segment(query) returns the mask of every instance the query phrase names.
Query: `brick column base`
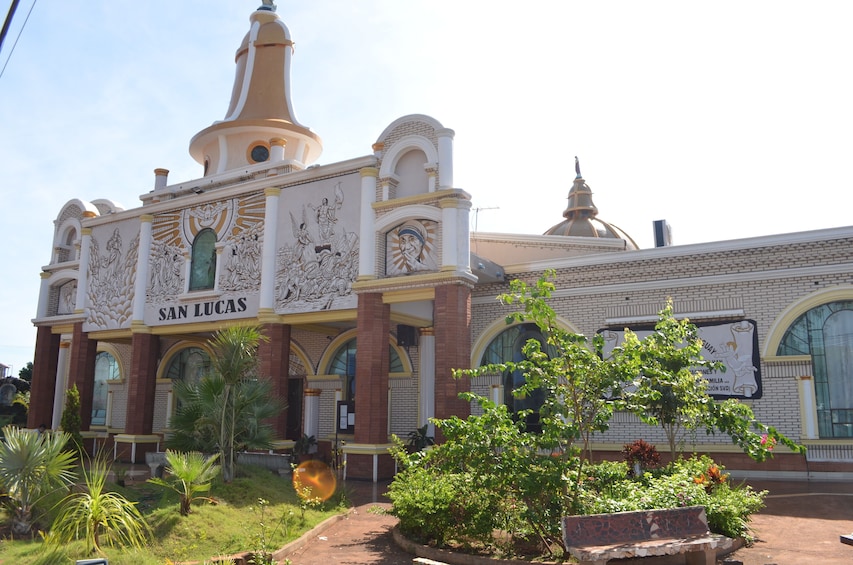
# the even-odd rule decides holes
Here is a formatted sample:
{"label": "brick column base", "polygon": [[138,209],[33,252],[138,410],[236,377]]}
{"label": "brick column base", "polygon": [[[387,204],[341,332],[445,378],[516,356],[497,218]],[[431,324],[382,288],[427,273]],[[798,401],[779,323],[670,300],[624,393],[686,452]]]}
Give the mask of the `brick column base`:
{"label": "brick column base", "polygon": [[[370,480],[374,480],[374,456],[365,454],[347,454],[346,463],[346,479]],[[376,479],[379,481],[393,478],[395,470],[395,463],[393,458],[387,454],[380,454],[376,456],[377,471],[377,475]]]}
{"label": "brick column base", "polygon": [[39,327],[37,331],[36,344],[34,356],[32,384],[27,424],[28,428],[34,429],[43,423],[49,426],[52,420],[54,399],[60,342],[60,335],[53,334],[50,327]]}
{"label": "brick column base", "polygon": [[[288,400],[288,391],[291,327],[290,325],[273,324],[264,324],[261,332],[269,339],[261,341],[258,348],[259,366],[259,375],[263,378],[269,378],[271,382],[273,395],[280,401],[282,405],[286,405]],[[285,438],[287,434],[288,408],[284,408],[275,418],[268,422],[273,427],[278,438]]]}
{"label": "brick column base", "polygon": [[[153,410],[156,388],[156,376],[159,354],[159,337],[149,334],[138,333],[132,335],[132,362],[127,401],[127,416],[124,433],[132,435],[151,435],[153,426]],[[140,461],[140,450],[137,450],[137,461]]]}
{"label": "brick column base", "polygon": [[97,341],[89,339],[87,333],[82,330],[82,322],[74,323],[71,346],[69,369],[69,388],[76,385],[80,398],[81,430],[89,430],[93,403],[95,362],[97,353]]}
{"label": "brick column base", "polygon": [[470,414],[470,404],[458,398],[458,393],[470,391],[470,383],[468,378],[454,379],[451,372],[455,369],[469,368],[471,351],[471,290],[466,285],[445,285],[436,287],[435,300],[435,318],[434,322],[436,359],[435,366],[435,418],[444,419],[454,415],[464,418]]}
{"label": "brick column base", "polygon": [[355,442],[365,444],[384,444],[388,442],[388,413],[390,305],[382,303],[382,293],[371,293],[358,295],[357,323],[358,339],[356,357],[355,410]]}

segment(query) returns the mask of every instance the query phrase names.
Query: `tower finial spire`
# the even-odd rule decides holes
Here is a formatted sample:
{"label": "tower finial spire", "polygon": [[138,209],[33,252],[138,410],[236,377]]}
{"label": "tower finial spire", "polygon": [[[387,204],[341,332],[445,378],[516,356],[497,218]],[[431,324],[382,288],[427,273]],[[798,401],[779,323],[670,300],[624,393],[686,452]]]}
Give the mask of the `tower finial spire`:
{"label": "tower finial spire", "polygon": [[290,84],[290,72],[293,44],[288,28],[275,12],[274,0],[263,0],[263,5],[251,13],[249,30],[235,53],[236,73],[231,100],[224,119],[217,121],[197,134],[190,142],[190,155],[205,168],[205,176],[219,174],[269,160],[272,156],[294,170],[301,170],[317,160],[322,151],[322,142],[316,134],[298,122],[291,103]]}
{"label": "tower finial spire", "polygon": [[580,169],[579,160],[577,156],[575,156],[575,164],[576,178],[582,178],[581,172]]}

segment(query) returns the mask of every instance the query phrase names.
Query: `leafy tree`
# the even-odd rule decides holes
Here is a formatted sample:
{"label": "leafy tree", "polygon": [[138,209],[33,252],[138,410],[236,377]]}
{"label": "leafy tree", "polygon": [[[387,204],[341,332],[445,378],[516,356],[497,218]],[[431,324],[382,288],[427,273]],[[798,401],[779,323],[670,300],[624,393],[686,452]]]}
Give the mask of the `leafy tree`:
{"label": "leafy tree", "polygon": [[[618,385],[620,375],[609,362],[602,358],[603,338],[597,334],[591,341],[582,335],[571,333],[557,324],[555,312],[547,303],[555,287],[549,279],[555,275],[550,269],[533,287],[518,279],[510,282],[510,291],[497,297],[505,305],[518,305],[523,309],[506,317],[507,324],[533,321],[544,337],[551,355],[544,351],[538,340],[530,339],[523,348],[524,359],[518,362],[508,362],[483,366],[475,369],[455,371],[457,376],[478,376],[519,370],[525,377],[525,383],[512,392],[517,397],[523,397],[544,390],[544,401],[539,410],[539,418],[542,428],[538,441],[539,447],[567,457],[574,455],[575,443],[580,440],[584,452],[588,452],[591,435],[597,431],[605,431],[614,408],[612,392]],[[527,414],[518,414],[521,419]]]}
{"label": "leafy tree", "polygon": [[64,409],[61,417],[60,424],[62,430],[70,436],[70,440],[77,453],[83,453],[83,440],[81,432],[82,426],[80,396],[76,384],[66,391],[66,397]]}
{"label": "leafy tree", "polygon": [[151,477],[148,482],[173,490],[179,494],[180,500],[180,514],[185,517],[191,513],[191,504],[197,500],[206,500],[211,501],[213,500],[200,494],[209,492],[213,479],[220,473],[220,466],[215,463],[219,458],[219,452],[207,458],[201,452],[178,452],[167,449],[166,458],[169,464],[167,470],[171,476],[169,478]]}
{"label": "leafy tree", "polygon": [[0,488],[7,496],[6,501],[12,512],[12,532],[18,535],[28,534],[32,528],[34,506],[46,495],[58,488],[65,488],[73,483],[75,477],[73,471],[75,454],[64,449],[70,438],[69,434],[61,432],[38,434],[7,425],[3,430],[5,441],[0,442]]}
{"label": "leafy tree", "polygon": [[[559,328],[554,311],[546,302],[554,290],[552,270],[532,286],[513,280],[508,293],[498,297],[505,304],[518,305],[520,311],[508,316],[507,322],[535,321],[548,348],[534,338],[523,346],[524,360],[455,371],[456,376],[492,375],[509,371],[521,371],[526,381],[513,394],[526,395],[534,391],[544,392],[544,402],[538,410],[542,433],[526,433],[524,412],[515,418],[508,408],[471,393],[462,393],[463,399],[479,402],[483,414],[463,419],[455,417],[435,422],[447,440],[429,450],[409,454],[398,438],[393,453],[402,468],[388,491],[403,531],[411,532],[423,528],[436,543],[454,539],[494,546],[494,531],[506,532],[509,538],[538,539],[546,548],[563,544],[559,526],[561,516],[585,511],[604,496],[596,490],[598,466],[585,465],[583,454],[593,433],[606,430],[613,411],[629,409],[650,423],[663,424],[669,438],[676,438],[679,431],[689,426],[727,434],[753,458],[763,461],[777,441],[799,450],[792,441],[756,421],[749,407],[735,401],[713,402],[696,367],[703,366],[695,326],[673,319],[671,305],[663,311],[654,337],[642,341],[629,332],[625,344],[604,358],[602,339],[596,336],[590,340]],[[620,484],[619,488],[644,488],[643,481],[606,480],[606,485]],[[738,521],[755,511],[756,505],[746,504],[736,511]],[[627,465],[611,463],[605,470],[618,467],[618,474],[625,479]],[[627,505],[622,499],[613,508]],[[698,474],[686,479],[691,485]]]}
{"label": "leafy tree", "polygon": [[713,402],[707,391],[707,383],[698,370],[705,367],[721,368],[701,356],[702,341],[698,336],[697,328],[686,319],[676,320],[673,315],[673,308],[671,298],[660,313],[654,332],[641,340],[631,330],[626,330],[623,344],[614,351],[614,356],[630,376],[622,392],[625,407],[633,412],[647,424],[661,426],[666,436],[672,459],[676,458],[678,440],[683,429],[694,429],[703,421],[709,404]]}
{"label": "leafy tree", "polygon": [[134,502],[129,501],[119,493],[108,491],[106,487],[106,480],[109,470],[109,464],[102,458],[97,458],[91,462],[88,471],[84,467],[85,490],[70,493],[57,504],[58,512],[46,541],[49,545],[60,546],[81,538],[85,539],[88,553],[104,555],[102,544],[105,539],[109,546],[126,546],[141,549],[151,534],[150,528]]}
{"label": "leafy tree", "polygon": [[699,371],[704,368],[725,369],[720,364],[705,360],[701,354],[703,341],[698,337],[698,329],[686,319],[678,320],[673,316],[672,300],[669,299],[660,314],[653,333],[641,340],[632,332],[626,330],[624,344],[615,350],[613,360],[628,385],[622,389],[623,406],[634,413],[647,424],[661,426],[667,438],[672,459],[677,457],[679,440],[683,431],[704,428],[709,435],[718,432],[726,434],[754,460],[763,461],[772,455],[772,448],[778,441],[796,452],[801,452],[805,449],[772,428],[757,421],[751,408],[735,399],[717,402],[707,393],[707,382]]}
{"label": "leafy tree", "polygon": [[32,383],[33,367],[33,362],[28,362],[24,367],[20,369],[18,374],[19,378],[28,382]]}
{"label": "leafy tree", "polygon": [[532,533],[548,547],[561,543],[559,533],[553,526],[566,511],[574,506],[580,489],[584,458],[578,456],[588,450],[593,432],[606,430],[613,411],[612,391],[618,384],[618,374],[602,356],[603,340],[599,335],[590,340],[559,327],[555,311],[546,302],[554,290],[550,271],[533,286],[517,280],[511,282],[509,292],[498,297],[504,304],[520,306],[520,311],[507,316],[507,323],[535,322],[548,348],[534,338],[523,346],[522,361],[493,364],[455,372],[455,376],[476,376],[519,371],[524,375],[525,382],[512,393],[521,398],[538,391],[544,398],[538,413],[541,433],[524,433],[528,410],[512,416],[506,406],[497,406],[489,400],[472,394],[465,394],[466,399],[479,402],[484,415],[463,420],[452,418],[437,423],[448,441],[425,455],[422,460],[447,472],[462,470],[478,492],[458,495],[469,506],[474,499],[482,505],[475,515],[486,522],[466,533],[486,542],[493,528]]}

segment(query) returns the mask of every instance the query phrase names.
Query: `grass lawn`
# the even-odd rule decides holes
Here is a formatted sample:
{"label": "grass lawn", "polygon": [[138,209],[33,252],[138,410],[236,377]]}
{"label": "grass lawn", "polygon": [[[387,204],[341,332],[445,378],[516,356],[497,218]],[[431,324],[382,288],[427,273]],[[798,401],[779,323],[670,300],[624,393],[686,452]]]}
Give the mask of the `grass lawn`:
{"label": "grass lawn", "polygon": [[[341,486],[330,500],[319,505],[305,504],[296,494],[289,476],[281,477],[265,469],[245,465],[237,467],[237,478],[229,485],[216,480],[209,495],[216,500],[216,504],[198,502],[193,505],[191,515],[180,517],[177,493],[143,481],[123,487],[108,482],[109,487],[123,494],[128,500],[135,501],[154,532],[154,536],[142,552],[109,547],[102,541],[110,565],[160,565],[184,561],[204,562],[214,557],[261,549],[275,551],[327,518],[345,510],[348,504],[347,497]],[[46,546],[38,533],[28,540],[11,539],[8,530],[4,528],[0,542],[0,563],[26,563],[36,565],[55,565],[95,557],[86,554],[83,542],[55,548]],[[49,509],[59,496],[42,505],[48,510],[38,522],[43,530],[51,523],[52,515]],[[6,524],[6,515],[0,514],[0,520]]]}

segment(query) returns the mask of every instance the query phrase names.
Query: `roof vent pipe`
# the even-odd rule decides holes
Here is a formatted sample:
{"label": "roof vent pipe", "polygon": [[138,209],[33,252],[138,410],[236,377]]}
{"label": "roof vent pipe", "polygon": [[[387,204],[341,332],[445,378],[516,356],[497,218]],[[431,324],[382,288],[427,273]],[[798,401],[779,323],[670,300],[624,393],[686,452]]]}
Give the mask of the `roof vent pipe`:
{"label": "roof vent pipe", "polygon": [[165,188],[167,185],[167,181],[169,169],[158,168],[154,170],[155,175],[155,179],[154,190],[159,190]]}

